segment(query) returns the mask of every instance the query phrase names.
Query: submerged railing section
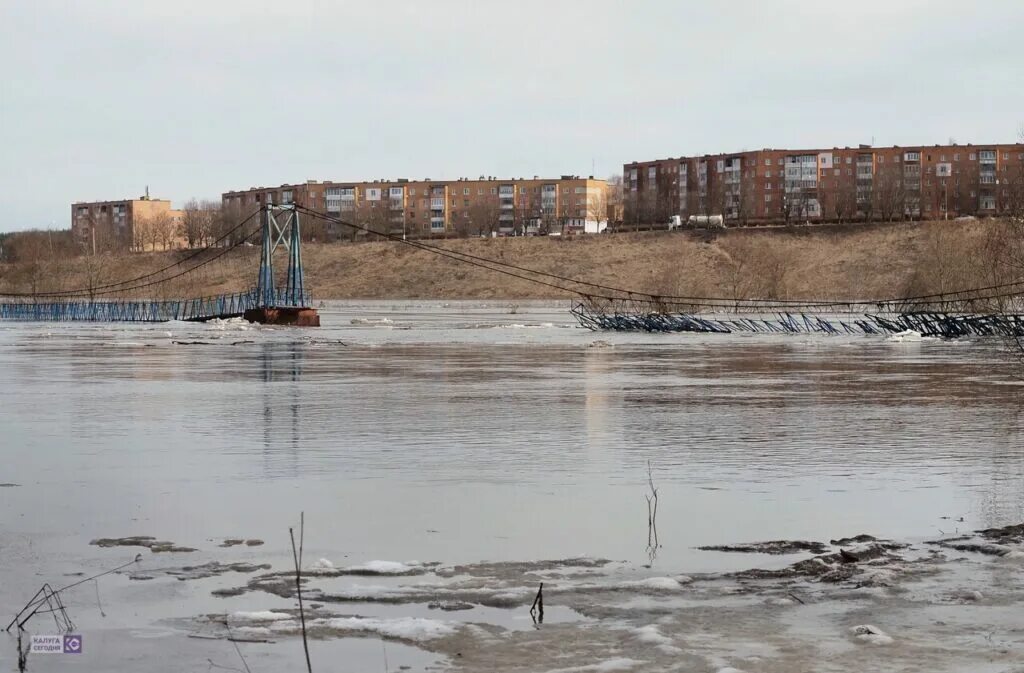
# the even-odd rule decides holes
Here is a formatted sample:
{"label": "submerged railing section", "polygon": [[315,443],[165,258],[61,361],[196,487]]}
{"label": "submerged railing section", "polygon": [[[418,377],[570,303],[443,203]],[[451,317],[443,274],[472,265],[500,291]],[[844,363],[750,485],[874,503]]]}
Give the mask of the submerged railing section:
{"label": "submerged railing section", "polygon": [[[104,299],[47,299],[0,298],[0,320],[32,321],[144,322],[199,321],[242,316],[246,311],[258,307],[263,299],[267,299],[266,293],[255,288],[244,292],[181,300],[126,300]],[[270,299],[276,307],[309,306],[311,301],[310,293],[306,291],[297,293],[294,289],[282,288],[273,292]]]}
{"label": "submerged railing section", "polygon": [[607,311],[584,302],[573,305],[572,312],[582,326],[595,330],[662,332],[729,333],[817,333],[831,335],[874,335],[897,334],[910,331],[926,336],[953,338],[975,336],[1024,337],[1024,314],[965,314],[934,312],[914,312],[883,314],[829,314],[780,312],[769,315],[706,315],[653,311]]}

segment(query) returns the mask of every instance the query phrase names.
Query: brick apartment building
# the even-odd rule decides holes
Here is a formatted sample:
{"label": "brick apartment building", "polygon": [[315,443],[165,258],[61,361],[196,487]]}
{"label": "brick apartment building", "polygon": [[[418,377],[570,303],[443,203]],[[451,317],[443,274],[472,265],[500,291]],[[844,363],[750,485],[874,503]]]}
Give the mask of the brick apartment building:
{"label": "brick apartment building", "polygon": [[868,146],[802,150],[770,149],[629,163],[623,166],[625,222],[629,224],[667,223],[671,216],[720,215],[735,223],[869,220],[940,219],[966,215],[987,216],[1024,216],[1024,144],[976,145],[946,145],[880,148]]}
{"label": "brick apartment building", "polygon": [[116,250],[130,250],[137,251],[183,247],[184,241],[180,227],[182,212],[171,208],[170,200],[152,199],[147,195],[136,199],[73,203],[71,207],[71,228],[73,236],[87,250],[95,251]]}
{"label": "brick apartment building", "polygon": [[[373,230],[411,237],[470,235],[598,232],[607,224],[608,193],[606,181],[563,175],[560,179],[517,179],[503,180],[487,177],[441,181],[427,180],[382,180],[363,182],[308,181],[301,184],[227,192],[222,195],[222,208],[235,217],[244,217],[263,204],[297,204]],[[325,239],[351,237],[352,229],[343,225],[321,226],[307,218],[306,232],[321,232]]]}

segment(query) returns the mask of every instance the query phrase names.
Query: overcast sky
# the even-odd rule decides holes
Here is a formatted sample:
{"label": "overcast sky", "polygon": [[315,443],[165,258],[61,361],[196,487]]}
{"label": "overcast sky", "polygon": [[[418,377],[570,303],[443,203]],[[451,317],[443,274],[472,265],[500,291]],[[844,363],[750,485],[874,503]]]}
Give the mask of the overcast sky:
{"label": "overcast sky", "polygon": [[216,198],[225,190],[314,179],[433,178],[620,173],[624,161],[765,147],[917,144],[1015,141],[1024,115],[1024,1],[861,0],[854,2],[791,0],[561,0],[221,1],[0,0],[0,230],[69,225],[70,202],[134,197],[145,190],[179,204],[191,197]]}

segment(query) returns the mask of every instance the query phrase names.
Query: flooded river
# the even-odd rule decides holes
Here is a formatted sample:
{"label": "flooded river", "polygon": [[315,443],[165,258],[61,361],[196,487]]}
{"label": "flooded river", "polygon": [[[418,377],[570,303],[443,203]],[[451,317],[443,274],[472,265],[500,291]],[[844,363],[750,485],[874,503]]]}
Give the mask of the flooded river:
{"label": "flooded river", "polygon": [[[246,585],[266,569],[183,578],[182,568],[239,561],[287,571],[291,560],[288,531],[305,512],[305,563],[324,572],[308,585],[325,629],[310,645],[315,670],[348,672],[446,669],[536,671],[669,670],[670,655],[693,670],[787,670],[753,642],[756,628],[722,647],[667,634],[684,630],[657,621],[696,597],[660,594],[666,580],[761,567],[781,568],[798,558],[702,551],[696,547],[776,539],[823,540],[864,533],[913,544],[1024,521],[1024,391],[995,342],[890,341],[883,337],[598,334],[577,328],[564,304],[353,302],[326,306],[321,330],[266,329],[237,323],[197,325],[0,324],[0,605],[10,617],[45,583],[58,587],[130,561],[141,552],[139,564],[68,591],[64,602],[85,644],[81,656],[31,654],[28,670],[157,671],[243,669],[233,645],[214,630],[211,615],[227,615],[250,642],[238,644],[252,671],[304,670],[301,642],[282,626],[295,604],[291,595]],[[139,546],[97,547],[91,540],[149,535],[196,551],[158,552]],[[546,622],[535,630],[528,611],[538,581],[554,583]],[[1008,621],[1006,650],[989,670],[1015,670],[1023,633]],[[811,628],[821,614],[793,618],[800,644],[829,637]],[[50,615],[37,615],[25,628],[38,634],[58,632]],[[8,635],[0,653],[2,670],[14,670],[16,640]],[[639,599],[668,602],[652,616],[628,612]],[[658,494],[656,546],[647,522],[652,483]],[[431,608],[430,592],[466,603],[464,610]],[[724,589],[713,598],[715,610],[738,610]],[[614,594],[581,598],[595,581]],[[807,661],[829,661],[822,652],[800,651]],[[541,659],[517,658],[522,648],[544,653]],[[839,658],[850,639],[836,629]]]}

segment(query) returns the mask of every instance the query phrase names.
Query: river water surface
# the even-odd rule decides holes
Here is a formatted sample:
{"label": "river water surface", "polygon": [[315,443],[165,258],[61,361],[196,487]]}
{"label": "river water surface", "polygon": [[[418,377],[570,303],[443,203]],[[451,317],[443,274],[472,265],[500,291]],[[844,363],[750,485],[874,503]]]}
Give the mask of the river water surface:
{"label": "river water surface", "polygon": [[[594,333],[578,328],[563,304],[353,302],[327,305],[320,330],[269,329],[237,324],[193,325],[0,324],[0,483],[0,523],[0,607],[12,616],[45,581],[57,587],[143,555],[143,570],[220,560],[265,562],[282,571],[290,561],[288,530],[305,512],[306,558],[344,566],[380,560],[453,564],[588,557],[613,560],[625,575],[717,572],[772,560],[695,550],[697,546],[781,538],[824,540],[863,532],[913,541],[1024,521],[1024,394],[998,344],[981,342],[894,342],[881,337]],[[248,594],[230,599],[211,597],[213,588],[245,584],[246,576],[180,581],[158,575],[147,582],[113,574],[68,593],[68,608],[86,643],[83,656],[36,655],[28,670],[208,670],[208,665],[242,666],[227,642],[185,638],[181,621],[209,613],[289,607]],[[362,637],[315,641],[312,653],[333,663],[321,670],[354,671],[455,666],[459,662],[397,642]],[[302,646],[288,640],[245,645],[253,670],[299,670]],[[143,548],[90,546],[94,538],[148,535],[199,550],[158,555]],[[658,494],[658,548],[648,544],[648,467]],[[7,638],[0,667],[13,671],[14,640]],[[264,540],[261,546],[218,547],[232,537]],[[405,607],[397,604],[368,614],[400,618]],[[36,616],[29,631],[51,633],[54,624]],[[516,625],[519,614],[480,620]],[[433,616],[412,605],[407,614]]]}

